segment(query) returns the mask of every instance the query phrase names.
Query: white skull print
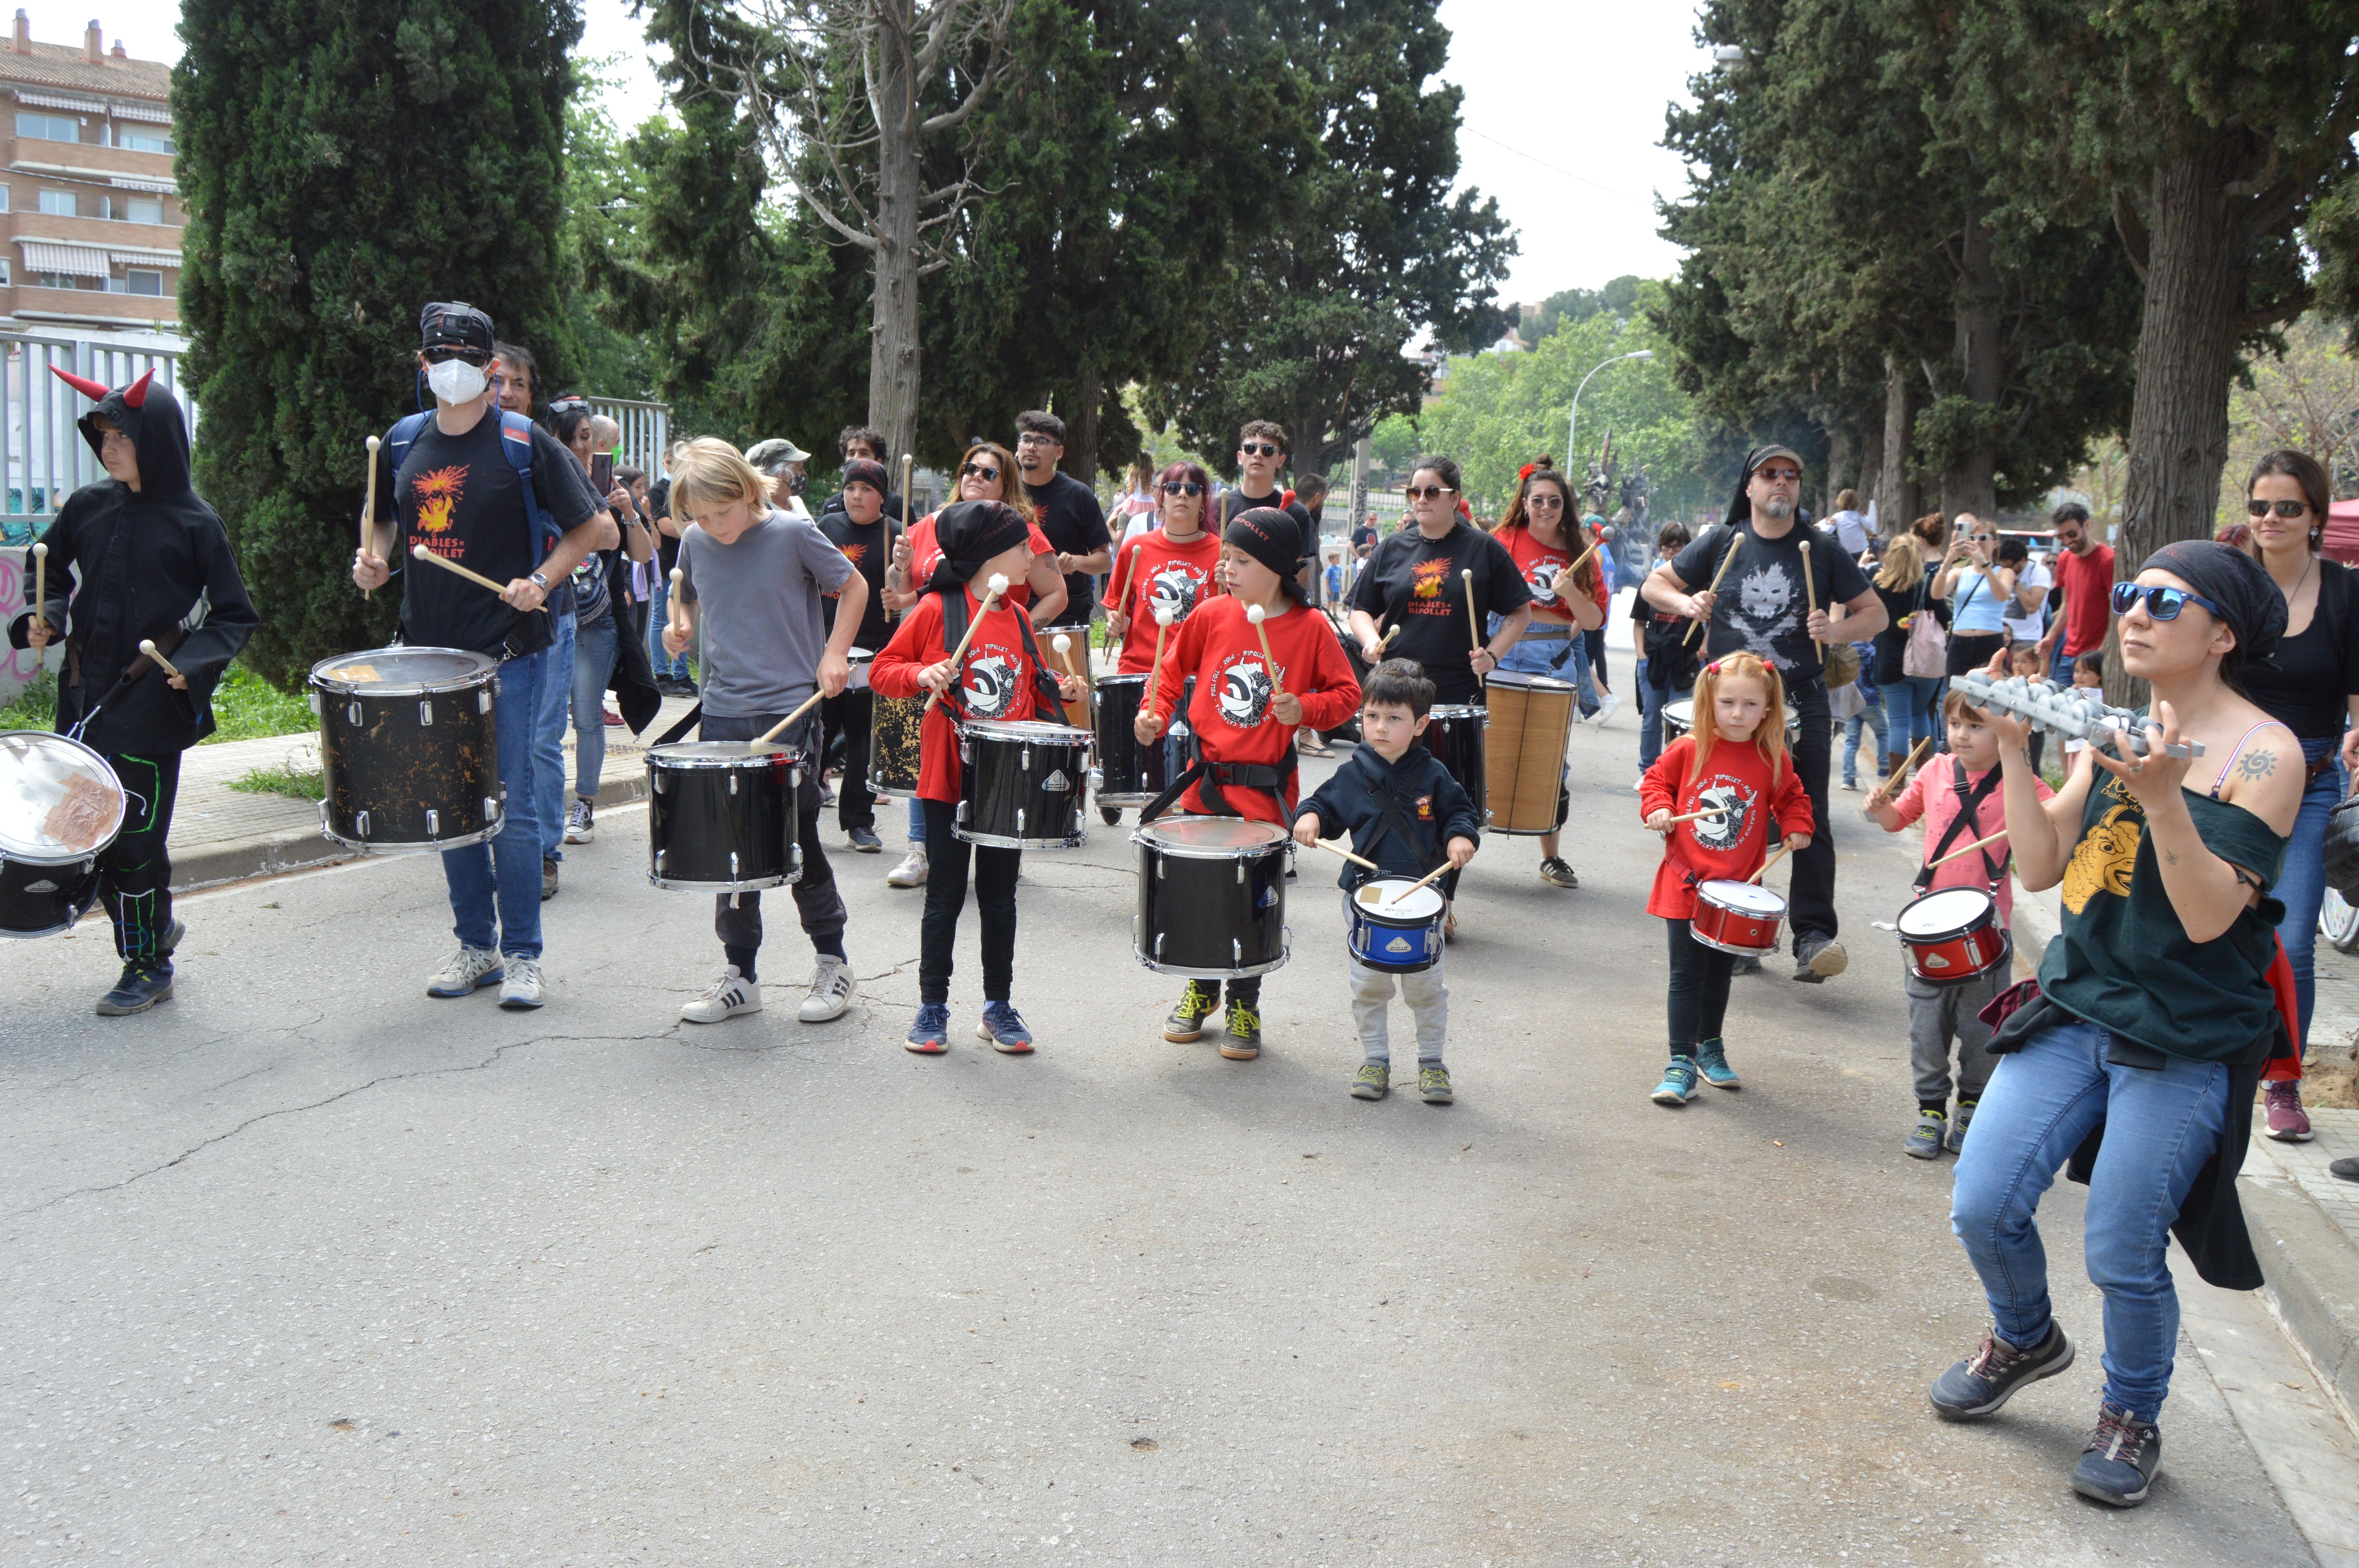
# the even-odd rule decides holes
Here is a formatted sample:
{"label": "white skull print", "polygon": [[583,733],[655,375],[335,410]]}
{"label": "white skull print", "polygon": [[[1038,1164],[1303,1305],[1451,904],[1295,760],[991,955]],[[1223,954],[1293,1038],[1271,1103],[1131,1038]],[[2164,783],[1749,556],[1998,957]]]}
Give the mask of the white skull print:
{"label": "white skull print", "polygon": [[1780,563],[1744,570],[1736,584],[1735,611],[1729,622],[1744,640],[1745,650],[1783,672],[1795,667],[1793,661],[1777,653],[1776,639],[1799,630],[1801,622],[1799,586]]}
{"label": "white skull print", "polygon": [[1155,571],[1148,583],[1148,615],[1159,610],[1168,610],[1173,623],[1184,621],[1196,606],[1201,589],[1201,578],[1183,566],[1173,563]]}

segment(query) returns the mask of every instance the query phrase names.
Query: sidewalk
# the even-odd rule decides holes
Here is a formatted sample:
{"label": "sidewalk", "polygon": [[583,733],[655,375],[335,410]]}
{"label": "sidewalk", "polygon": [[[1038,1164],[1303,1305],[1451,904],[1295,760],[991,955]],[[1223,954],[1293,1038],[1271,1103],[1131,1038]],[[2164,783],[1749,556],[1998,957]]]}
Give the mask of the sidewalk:
{"label": "sidewalk", "polygon": [[[169,845],[175,892],[352,859],[355,853],[321,834],[318,804],[275,795],[243,793],[227,786],[256,768],[314,769],[320,764],[316,732],[201,746],[185,752]],[[647,746],[693,707],[693,698],[670,697],[643,736],[635,738],[627,730],[611,727],[597,804],[601,808],[645,798],[647,779],[642,761]],[[568,783],[574,777],[573,734],[570,727],[564,738]]]}

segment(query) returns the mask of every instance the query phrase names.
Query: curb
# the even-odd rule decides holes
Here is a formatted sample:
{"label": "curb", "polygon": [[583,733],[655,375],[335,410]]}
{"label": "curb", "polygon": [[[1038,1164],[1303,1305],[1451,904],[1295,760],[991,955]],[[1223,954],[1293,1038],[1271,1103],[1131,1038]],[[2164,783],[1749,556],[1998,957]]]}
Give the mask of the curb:
{"label": "curb", "polygon": [[2344,1420],[2359,1426],[2359,1252],[2328,1217],[2285,1177],[2256,1174],[2249,1171],[2240,1178],[2238,1195],[2267,1281],[2265,1288],[2288,1335],[2303,1352],[2341,1406]]}

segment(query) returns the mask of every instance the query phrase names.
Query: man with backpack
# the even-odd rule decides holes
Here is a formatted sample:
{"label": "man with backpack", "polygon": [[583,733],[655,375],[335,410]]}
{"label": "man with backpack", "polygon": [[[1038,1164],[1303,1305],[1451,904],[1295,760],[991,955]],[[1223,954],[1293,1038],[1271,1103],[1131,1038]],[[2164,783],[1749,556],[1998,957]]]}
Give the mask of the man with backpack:
{"label": "man with backpack", "polygon": [[[421,311],[419,363],[434,395],[434,409],[397,422],[380,448],[370,539],[355,555],[353,580],[364,589],[384,586],[416,545],[506,586],[495,594],[451,572],[405,571],[400,623],[407,644],[471,650],[502,662],[495,714],[505,806],[503,828],[488,841],[442,853],[460,948],[428,984],[429,995],[457,998],[498,981],[504,1009],[533,1009],[542,1005],[540,903],[542,838],[535,750],[536,716],[549,690],[571,691],[571,658],[556,662],[546,600],[590,553],[619,545],[616,524],[571,453],[523,416],[496,408],[487,375],[496,352],[489,317],[463,302],[437,302]],[[384,524],[394,527],[381,554]]]}

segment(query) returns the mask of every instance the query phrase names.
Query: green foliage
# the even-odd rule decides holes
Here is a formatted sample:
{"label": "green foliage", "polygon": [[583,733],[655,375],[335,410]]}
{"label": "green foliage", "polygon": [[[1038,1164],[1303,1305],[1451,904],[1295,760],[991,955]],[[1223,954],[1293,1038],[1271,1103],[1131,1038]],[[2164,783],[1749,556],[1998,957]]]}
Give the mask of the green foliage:
{"label": "green foliage", "polygon": [[47,731],[54,729],[58,692],[56,676],[45,668],[38,671],[5,708],[0,708],[0,730],[28,730]]}
{"label": "green foliage", "polygon": [[317,723],[305,695],[282,689],[239,663],[231,664],[212,697],[216,727],[205,744],[312,731]]}
{"label": "green foliage", "polygon": [[1527,335],[1534,343],[1556,331],[1561,325],[1584,321],[1603,311],[1625,319],[1638,308],[1643,280],[1634,275],[1625,275],[1611,280],[1600,289],[1570,288],[1550,296],[1538,308]]}
{"label": "green foliage", "polygon": [[1405,480],[1408,465],[1423,451],[1422,438],[1416,415],[1393,413],[1376,422],[1371,432],[1371,459],[1375,467]]}
{"label": "green foliage", "polygon": [[572,351],[557,294],[565,186],[561,157],[564,105],[573,81],[565,58],[582,33],[572,0],[399,0],[375,8],[324,7],[297,0],[185,0],[180,30],[188,49],[173,72],[179,184],[189,211],[179,300],[193,344],[186,367],[206,413],[196,458],[198,485],[223,515],[263,622],[246,653],[255,668],[284,683],[325,654],[384,642],[393,628],[398,596],[363,600],[347,576],[365,476],[363,440],[415,406],[416,315],[429,299],[469,299],[485,308],[506,336],[532,347],[551,380],[571,377]]}
{"label": "green foliage", "polygon": [[254,768],[226,784],[229,789],[244,793],[275,795],[293,799],[316,802],[324,797],[323,772],[318,767],[305,768],[299,766],[291,757],[277,765]]}

